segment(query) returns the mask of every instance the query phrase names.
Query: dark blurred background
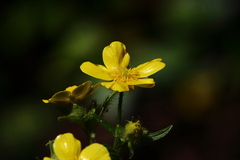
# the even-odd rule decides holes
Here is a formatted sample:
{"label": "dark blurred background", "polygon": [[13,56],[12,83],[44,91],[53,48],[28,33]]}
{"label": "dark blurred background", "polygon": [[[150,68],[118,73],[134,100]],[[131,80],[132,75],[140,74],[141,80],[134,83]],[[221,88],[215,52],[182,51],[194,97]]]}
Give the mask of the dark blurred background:
{"label": "dark blurred background", "polygon": [[[50,98],[54,93],[74,84],[78,85],[87,80],[91,80],[95,83],[102,81],[83,74],[78,67],[85,61],[90,61],[97,64],[103,64],[101,55],[104,47],[116,40],[123,42],[131,56],[131,66],[133,67],[156,58],[162,58],[167,65],[164,69],[152,76],[156,82],[156,86],[151,89],[138,88],[134,91],[127,93],[124,98],[124,118],[130,120],[132,115],[141,120],[144,127],[153,132],[173,124],[173,128],[169,134],[161,140],[145,146],[136,151],[133,160],[147,159],[166,160],[240,160],[240,100],[238,95],[240,90],[240,57],[239,52],[240,38],[240,13],[238,0],[154,0],[95,0],[91,1],[63,0],[38,0],[34,1],[26,0],[14,0],[6,2],[1,2],[0,49],[0,98],[0,138],[1,150],[0,159],[19,160],[42,158],[49,155],[49,151],[45,144],[56,137],[59,133],[72,132],[86,146],[86,138],[82,131],[78,129],[76,125],[57,121],[57,117],[61,115],[57,110],[50,105],[45,104],[40,100]],[[97,134],[97,141],[101,143],[112,143],[112,136],[99,126]],[[109,122],[114,123],[116,117],[115,110],[116,105],[112,105],[105,117]],[[103,88],[97,91],[95,97],[100,103],[110,92]],[[128,159],[128,151],[123,159]]]}

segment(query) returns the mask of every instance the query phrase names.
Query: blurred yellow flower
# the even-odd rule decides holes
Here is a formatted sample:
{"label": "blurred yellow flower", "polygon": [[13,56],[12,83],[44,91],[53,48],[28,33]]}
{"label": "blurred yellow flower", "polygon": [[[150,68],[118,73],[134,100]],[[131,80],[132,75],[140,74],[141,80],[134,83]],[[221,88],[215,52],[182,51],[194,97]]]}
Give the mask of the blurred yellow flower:
{"label": "blurred yellow flower", "polygon": [[141,136],[143,132],[143,128],[141,126],[140,121],[132,122],[133,121],[128,121],[128,122],[125,126],[125,131],[124,133],[125,137],[126,137],[131,140],[137,139]]}
{"label": "blurred yellow flower", "polygon": [[74,85],[67,88],[63,91],[60,91],[54,94],[50,99],[46,100],[41,100],[45,103],[52,103],[58,105],[58,104],[61,105],[72,103],[77,103],[82,101],[88,98],[97,88],[101,86],[101,84],[99,83],[93,86],[91,81],[87,81],[82,84],[78,86]]}
{"label": "blurred yellow flower", "polygon": [[[81,142],[74,137],[71,133],[64,133],[66,134],[62,134],[58,135],[54,141],[53,145],[53,149],[58,159],[59,160],[111,160],[109,153],[106,147],[98,143],[94,143],[86,147],[85,149],[81,150]],[[42,160],[55,160],[53,159],[48,157],[44,157],[44,159]]]}
{"label": "blurred yellow flower", "polygon": [[135,85],[140,87],[149,88],[154,87],[155,83],[153,79],[147,77],[153,74],[165,67],[165,63],[162,62],[162,59],[158,58],[140,65],[135,68],[128,68],[130,60],[130,55],[126,52],[126,48],[124,44],[120,42],[116,41],[104,48],[102,55],[105,66],[101,65],[97,65],[90,62],[85,62],[79,67],[83,72],[93,77],[111,82],[102,82],[101,85],[109,89],[120,92],[129,91],[130,89],[134,89]]}

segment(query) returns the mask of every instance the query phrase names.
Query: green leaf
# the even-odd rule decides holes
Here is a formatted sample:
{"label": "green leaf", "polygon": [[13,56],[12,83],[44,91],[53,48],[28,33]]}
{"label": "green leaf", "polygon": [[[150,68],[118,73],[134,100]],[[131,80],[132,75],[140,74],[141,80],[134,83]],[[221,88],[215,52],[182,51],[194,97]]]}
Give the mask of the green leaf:
{"label": "green leaf", "polygon": [[172,127],[172,125],[169,126],[163,129],[156,132],[150,133],[146,132],[144,133],[143,131],[143,134],[138,143],[131,144],[132,146],[132,148],[136,148],[140,146],[142,146],[148,143],[158,140],[162,138],[166,135],[168,134]]}
{"label": "green leaf", "polygon": [[99,123],[100,124],[113,135],[115,135],[115,127],[113,126],[109,123],[97,115],[96,114],[92,114],[92,115]]}
{"label": "green leaf", "polygon": [[151,133],[150,132],[148,136],[154,141],[162,138],[169,133],[169,132],[173,126],[171,125],[161,130],[156,132]]}

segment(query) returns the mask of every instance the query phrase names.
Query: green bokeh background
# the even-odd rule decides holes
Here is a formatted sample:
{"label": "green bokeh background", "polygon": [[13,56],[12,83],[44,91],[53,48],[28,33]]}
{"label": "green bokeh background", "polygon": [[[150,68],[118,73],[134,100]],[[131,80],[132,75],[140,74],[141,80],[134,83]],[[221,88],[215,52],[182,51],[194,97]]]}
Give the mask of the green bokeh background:
{"label": "green bokeh background", "polygon": [[[56,92],[64,89],[69,86],[80,84],[87,80],[92,80],[95,84],[99,81],[82,73],[79,68],[80,64],[87,60],[97,64],[103,64],[101,54],[104,47],[116,40],[123,42],[131,56],[131,68],[155,58],[162,58],[166,65],[164,69],[152,76],[156,82],[156,86],[151,89],[143,89],[139,88],[126,94],[124,98],[124,118],[129,120],[133,115],[142,121],[144,127],[153,132],[173,124],[173,128],[169,135],[162,139],[137,150],[134,159],[189,160],[206,160],[210,159],[227,160],[239,159],[240,125],[240,101],[238,96],[240,89],[240,56],[239,52],[240,38],[240,17],[239,2],[235,0],[170,0],[166,1],[160,0],[114,0],[83,1],[71,0],[38,0],[34,1],[22,0],[12,0],[1,4],[0,24],[0,98],[0,138],[1,150],[0,159],[19,160],[42,158],[49,155],[48,149],[45,145],[49,140],[53,139],[60,133],[71,132],[86,145],[86,138],[83,133],[76,125],[57,121],[60,113],[50,105],[45,104],[40,100],[49,98]],[[99,126],[96,140],[101,143],[112,143],[112,137]],[[94,96],[100,103],[110,92],[101,87]],[[114,103],[105,116],[111,123],[115,123],[115,107]],[[127,151],[124,160],[128,157]]]}

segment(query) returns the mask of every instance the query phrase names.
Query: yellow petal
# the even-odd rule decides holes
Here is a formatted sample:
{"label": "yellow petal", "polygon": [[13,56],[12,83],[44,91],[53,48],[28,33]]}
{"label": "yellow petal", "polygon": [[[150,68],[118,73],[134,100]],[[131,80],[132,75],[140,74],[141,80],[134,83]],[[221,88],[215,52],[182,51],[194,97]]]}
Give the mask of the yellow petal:
{"label": "yellow petal", "polygon": [[102,82],[101,85],[107,88],[115,91],[122,92],[129,91],[129,89],[128,85],[124,82],[118,82],[114,81],[112,82]]}
{"label": "yellow petal", "polygon": [[154,84],[145,84],[137,85],[138,87],[147,88],[153,88],[155,86],[155,82]]}
{"label": "yellow petal", "polygon": [[97,84],[92,86],[91,89],[90,93],[88,94],[91,94],[97,90],[95,89],[99,89],[97,88],[101,87],[101,83],[97,83]]}
{"label": "yellow petal", "polygon": [[79,159],[77,160],[111,160],[109,153],[106,147],[102,145],[97,143],[94,143],[88,146],[84,149],[82,151],[80,154]]}
{"label": "yellow petal", "polygon": [[114,42],[113,42],[108,46],[104,48],[103,53],[103,61],[106,67],[111,70],[114,70],[119,68],[126,53],[126,48],[124,44],[120,42],[116,41]]}
{"label": "yellow petal", "polygon": [[112,80],[113,78],[109,76],[108,69],[105,67],[101,65],[96,65],[90,62],[84,62],[80,67],[80,68],[84,73],[96,78],[104,80]]}
{"label": "yellow petal", "polygon": [[44,157],[44,159],[42,160],[55,160],[53,159],[48,157]]}
{"label": "yellow petal", "polygon": [[157,72],[165,67],[165,63],[161,62],[163,60],[159,58],[160,59],[155,59],[153,60],[140,65],[135,68],[132,69],[132,72],[134,72],[138,73],[139,76],[137,77],[141,78],[149,76]]}
{"label": "yellow petal", "polygon": [[[75,103],[77,101],[79,102],[84,100],[90,96],[93,92],[92,89],[93,91],[93,87],[91,86],[92,82],[91,81],[87,81],[85,82],[77,87],[77,88],[73,90],[71,97]],[[94,88],[95,90],[94,91],[97,89],[95,88]]]}
{"label": "yellow petal", "polygon": [[71,92],[76,88],[78,87],[75,85],[73,86],[71,86],[65,89],[67,91]]}
{"label": "yellow petal", "polygon": [[49,103],[49,100],[42,99],[43,102],[45,103]]}
{"label": "yellow petal", "polygon": [[59,160],[64,160],[77,159],[78,155],[79,156],[81,149],[81,142],[79,140],[75,139],[73,135],[70,133],[64,133],[66,134],[62,134],[58,135],[54,141],[53,148],[55,153]]}
{"label": "yellow petal", "polygon": [[50,103],[54,103],[52,104],[56,103],[60,103],[63,102],[70,103],[71,102],[70,97],[71,92],[67,91],[60,91],[56,93],[52,96],[53,97],[48,100],[49,102]]}
{"label": "yellow petal", "polygon": [[127,68],[130,62],[130,56],[127,52],[124,56],[120,66],[122,67],[120,68]]}
{"label": "yellow petal", "polygon": [[92,83],[91,81],[87,81],[82,84],[78,86],[73,90],[72,95],[73,96],[76,98],[80,97],[81,96],[86,96],[84,95],[88,93]]}
{"label": "yellow petal", "polygon": [[[128,81],[127,84],[130,85],[137,85],[142,87],[142,86],[145,88],[151,88],[146,86],[154,86],[155,82],[154,83],[154,79],[150,78],[142,78],[144,79],[139,79],[135,81]],[[145,85],[146,87],[144,87]]]}

